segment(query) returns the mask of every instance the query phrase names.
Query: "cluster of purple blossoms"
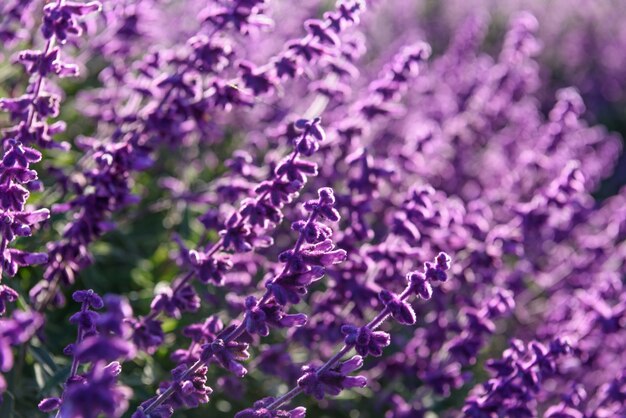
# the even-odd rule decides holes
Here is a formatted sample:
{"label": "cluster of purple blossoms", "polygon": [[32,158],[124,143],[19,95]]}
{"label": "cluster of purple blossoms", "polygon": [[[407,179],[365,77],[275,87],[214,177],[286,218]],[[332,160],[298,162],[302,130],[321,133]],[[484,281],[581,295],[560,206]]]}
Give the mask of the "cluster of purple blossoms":
{"label": "cluster of purple blossoms", "polygon": [[[30,252],[8,247],[18,237],[30,236],[36,226],[50,217],[49,209],[35,209],[25,206],[31,191],[39,191],[42,187],[37,172],[30,165],[40,161],[43,155],[33,147],[44,149],[57,148],[64,149],[70,145],[54,143],[53,136],[65,131],[66,125],[61,121],[49,123],[49,119],[59,116],[61,99],[48,77],[76,77],[79,73],[78,65],[64,61],[60,46],[67,43],[68,38],[79,36],[84,32],[78,20],[86,15],[99,11],[102,6],[97,2],[83,3],[59,1],[50,2],[44,6],[41,28],[45,43],[42,49],[20,51],[16,57],[17,62],[23,65],[29,77],[29,82],[21,96],[0,99],[0,110],[8,113],[11,125],[2,131],[3,156],[0,162],[0,207],[2,222],[0,246],[0,275],[14,276],[20,267],[46,263],[48,259],[46,253]],[[15,4],[12,10],[19,18],[19,7]],[[27,1],[22,12],[30,13]]]}
{"label": "cluster of purple blossoms", "polygon": [[600,418],[626,416],[626,196],[621,134],[626,133],[624,63],[626,9],[618,2],[474,1],[458,2],[340,0],[336,2],[271,0],[161,1],[8,0],[0,5],[0,388],[2,416],[41,414],[63,418],[209,416],[245,418],[300,418],[325,415],[397,418],[448,417]]}
{"label": "cluster of purple blossoms", "polygon": [[[132,310],[126,300],[116,295],[108,295],[102,298],[92,290],[80,290],[73,293],[73,300],[81,304],[80,310],[69,318],[69,322],[77,327],[77,336],[75,341],[64,348],[63,353],[72,358],[69,376],[65,382],[64,389],[60,397],[45,398],[38,404],[40,411],[47,412],[58,410],[61,416],[96,417],[103,413],[108,416],[119,416],[128,408],[128,401],[132,393],[132,389],[118,384],[117,377],[121,372],[122,367],[118,360],[133,358],[136,348],[128,341],[131,331],[128,320],[132,315]],[[80,365],[89,365],[85,373],[79,373]],[[106,307],[106,312],[102,314],[95,311]]]}

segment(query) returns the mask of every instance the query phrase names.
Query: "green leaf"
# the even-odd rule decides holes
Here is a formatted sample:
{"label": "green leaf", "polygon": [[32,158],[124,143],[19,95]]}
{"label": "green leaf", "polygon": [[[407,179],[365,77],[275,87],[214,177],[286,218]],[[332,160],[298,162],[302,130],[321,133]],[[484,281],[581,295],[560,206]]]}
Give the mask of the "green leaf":
{"label": "green leaf", "polygon": [[43,388],[39,391],[39,398],[47,395],[56,387],[62,388],[64,383],[67,379],[69,377],[71,366],[69,365],[60,369],[46,381],[46,383]]}
{"label": "green leaf", "polygon": [[42,365],[39,363],[35,363],[33,366],[34,371],[35,375],[35,380],[39,389],[42,390],[45,386],[47,378],[46,374],[43,369]]}
{"label": "green leaf", "polygon": [[55,362],[51,355],[44,347],[29,345],[30,352],[35,358],[42,366],[46,366],[45,370],[48,375],[53,375],[58,371],[58,367]]}
{"label": "green leaf", "polygon": [[8,391],[3,394],[3,401],[0,405],[0,418],[14,418],[13,411],[15,402],[14,395],[10,392],[12,391]]}

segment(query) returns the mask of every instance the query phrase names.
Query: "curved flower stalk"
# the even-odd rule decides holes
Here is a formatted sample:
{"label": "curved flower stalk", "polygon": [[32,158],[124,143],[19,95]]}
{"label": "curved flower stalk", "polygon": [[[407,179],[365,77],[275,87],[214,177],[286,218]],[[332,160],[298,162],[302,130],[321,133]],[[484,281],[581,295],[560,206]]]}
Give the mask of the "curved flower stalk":
{"label": "curved flower stalk", "polygon": [[33,227],[50,217],[48,209],[33,210],[25,208],[30,191],[41,189],[41,183],[37,181],[37,172],[31,168],[31,164],[39,162],[42,156],[33,146],[42,148],[65,147],[53,142],[52,136],[64,130],[65,124],[59,121],[49,125],[48,119],[59,115],[60,97],[47,86],[49,76],[70,77],[78,75],[78,66],[62,61],[60,45],[66,42],[69,37],[78,36],[83,32],[79,22],[80,17],[99,11],[101,5],[96,1],[85,3],[58,0],[45,5],[43,11],[43,23],[41,29],[46,42],[42,50],[24,50],[17,55],[17,61],[24,65],[30,77],[30,83],[21,97],[0,99],[0,110],[8,112],[14,125],[2,132],[3,157],[0,162],[0,215],[2,222],[0,229],[0,275],[15,276],[19,267],[45,263],[48,255],[41,253],[30,253],[8,247],[18,236],[31,236]]}
{"label": "curved flower stalk", "polygon": [[178,351],[175,356],[182,362],[172,373],[174,381],[163,386],[158,396],[145,402],[132,417],[170,416],[175,409],[185,406],[194,407],[207,402],[211,389],[203,385],[202,396],[199,400],[197,392],[190,388],[197,379],[205,383],[206,365],[210,362],[216,362],[239,377],[243,377],[248,371],[238,362],[249,358],[247,343],[238,341],[244,334],[265,336],[269,335],[269,325],[281,328],[302,326],[306,321],[306,316],[302,314],[291,315],[286,313],[285,308],[287,304],[297,304],[312,283],[322,278],[325,273],[325,267],[339,263],[346,258],[345,250],[335,249],[330,237],[332,230],[317,219],[325,219],[332,222],[339,221],[339,214],[334,208],[335,199],[332,189],[323,188],[318,191],[319,199],[306,202],[303,206],[308,213],[307,220],[294,222],[291,228],[300,234],[293,248],[280,254],[279,260],[285,265],[280,273],[265,283],[266,291],[260,299],[250,296],[246,299],[244,319],[237,325],[232,325],[224,329],[216,318],[210,319],[204,324],[187,330],[193,339],[192,347],[187,351]]}
{"label": "curved flower stalk", "polygon": [[[128,320],[132,315],[132,311],[126,300],[117,296],[107,295],[104,299],[91,290],[80,290],[73,293],[73,300],[81,304],[81,310],[72,316],[69,321],[78,327],[76,342],[68,345],[64,350],[64,354],[72,357],[70,373],[61,396],[43,399],[39,404],[39,409],[44,412],[59,411],[57,417],[96,417],[103,413],[109,417],[119,417],[126,411],[132,391],[128,388],[117,384],[117,377],[121,371],[121,365],[117,360],[133,358],[135,347],[127,341],[131,331]],[[92,364],[87,373],[79,373],[80,364]],[[100,314],[94,310],[106,307],[107,312]]]}
{"label": "curved flower stalk", "polygon": [[272,177],[259,185],[256,189],[257,197],[244,200],[240,209],[230,216],[220,234],[220,239],[207,250],[189,250],[186,255],[188,265],[192,270],[170,288],[164,290],[154,298],[151,306],[152,312],[135,324],[135,343],[144,350],[153,351],[163,340],[160,324],[156,319],[161,312],[174,317],[184,311],[196,311],[199,307],[199,299],[191,285],[192,280],[196,278],[203,283],[221,284],[224,275],[232,266],[229,256],[225,251],[233,251],[238,253],[251,251],[255,246],[271,245],[271,237],[265,235],[264,230],[281,222],[283,205],[291,202],[307,181],[307,176],[317,174],[317,165],[302,159],[298,155],[311,156],[319,147],[319,142],[323,141],[325,134],[320,125],[320,118],[311,121],[299,120],[296,125],[302,134],[294,141],[294,150],[275,169]]}
{"label": "curved flower stalk", "polygon": [[[446,271],[450,269],[451,258],[446,254],[441,252],[433,263],[425,263],[423,272],[415,271],[406,275],[407,287],[398,295],[383,289],[378,295],[384,307],[378,315],[363,327],[348,325],[342,326],[342,333],[345,334],[344,347],[322,365],[318,367],[310,365],[303,367],[303,374],[298,380],[296,387],[276,399],[266,399],[257,403],[254,407],[238,413],[235,418],[295,416],[304,416],[304,412],[300,408],[290,411],[279,410],[280,407],[302,393],[312,396],[319,400],[323,399],[326,395],[337,395],[344,389],[367,386],[367,378],[360,376],[348,376],[348,374],[362,366],[364,356],[380,356],[384,347],[390,345],[390,334],[375,330],[390,316],[402,325],[413,325],[416,321],[415,312],[407,300],[414,295],[427,300],[432,297],[431,281],[447,281]],[[340,360],[354,348],[359,354],[345,361]]]}

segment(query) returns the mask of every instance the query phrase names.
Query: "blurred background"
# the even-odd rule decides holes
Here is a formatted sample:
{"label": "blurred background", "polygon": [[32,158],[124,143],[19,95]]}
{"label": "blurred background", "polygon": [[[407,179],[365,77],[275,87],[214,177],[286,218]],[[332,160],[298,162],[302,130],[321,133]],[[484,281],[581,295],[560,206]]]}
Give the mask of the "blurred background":
{"label": "blurred background", "polygon": [[[479,19],[486,29],[479,48],[485,56],[498,57],[510,17],[522,10],[531,11],[540,23],[536,35],[541,48],[537,57],[540,79],[534,98],[546,116],[554,104],[556,91],[572,85],[580,92],[587,110],[583,116],[591,125],[600,124],[610,131],[626,137],[626,1],[620,0],[372,0],[360,26],[367,50],[357,63],[361,75],[354,82],[355,91],[366,85],[404,44],[423,39],[433,47],[433,61],[446,51],[457,30],[469,19]],[[228,170],[224,163],[234,151],[258,140],[247,136],[244,129],[259,118],[298,105],[298,97],[286,98],[279,104],[261,99],[257,113],[243,112],[216,120],[227,128],[214,128],[223,141],[195,141],[182,148],[176,144],[164,145],[154,166],[136,177],[132,190],[142,197],[140,203],[114,215],[117,226],[92,246],[93,264],[81,272],[75,288],[91,288],[100,293],[126,294],[130,299],[137,314],[147,312],[155,289],[162,282],[170,282],[180,272],[170,256],[178,251],[175,236],[186,242],[216,240],[216,232],[207,233],[198,218],[210,214],[217,179]],[[82,68],[83,77],[59,81],[64,96],[59,119],[67,121],[67,130],[57,138],[68,143],[69,151],[46,150],[41,175],[45,191],[33,193],[29,202],[39,207],[51,207],[69,193],[58,172],[79,165],[82,154],[76,139],[94,135],[104,113],[113,111],[103,94],[114,94],[109,82],[113,73],[128,71],[146,50],[174,48],[194,33],[199,12],[210,2],[198,0],[105,0],[103,14],[84,23],[87,35],[64,48]],[[41,398],[54,392],[67,376],[68,360],[62,355],[63,347],[75,339],[75,331],[66,320],[78,307],[71,302],[48,313],[45,343],[26,351],[20,361],[28,365],[17,378],[20,383],[12,406],[0,405],[0,416],[30,417],[41,415],[33,407]],[[255,63],[262,63],[279,50],[286,40],[303,35],[302,22],[332,9],[334,2],[314,0],[270,0],[266,14],[277,22],[271,34],[257,33],[234,39],[241,56]],[[27,82],[21,67],[13,63],[15,51],[42,45],[38,29],[42,0],[23,1],[23,18],[10,20],[7,12],[16,2],[0,0],[0,31],[5,41],[0,47],[0,97],[16,96]],[[220,370],[210,371],[208,379],[224,390],[216,390],[209,404],[197,409],[178,413],[181,417],[230,417],[268,393],[268,387],[279,394],[288,388],[282,380],[259,372],[254,366],[259,349],[253,347],[251,372],[244,383]],[[377,387],[345,391],[335,400],[318,402],[301,399],[310,417],[381,418],[381,401],[389,402],[385,394],[396,392],[409,399],[411,386],[386,382]],[[172,338],[152,356],[143,355],[139,361],[125,365],[124,382],[135,391],[133,407],[153,394],[157,383],[167,376],[173,364],[169,356],[179,343]],[[599,202],[615,194],[626,182],[626,160],[622,155],[613,174],[603,180],[593,195]],[[38,243],[57,239],[66,220],[61,210],[35,238],[20,245],[36,250]],[[12,284],[23,296],[39,281],[41,269],[22,269]],[[461,407],[470,386],[464,386],[431,406],[431,417],[451,406]],[[166,332],[204,318],[215,309],[208,303],[202,310],[183,319],[167,319],[163,325]],[[204,288],[201,296],[219,306],[228,289]],[[505,339],[497,337],[491,347],[481,353],[481,360],[501,351]],[[276,235],[277,247],[284,248],[290,241],[289,229],[281,230]],[[292,350],[293,361],[306,361],[308,351],[297,347]],[[282,342],[285,336],[278,331],[266,339],[268,344]],[[480,360],[473,370],[479,380],[487,377]],[[0,129],[9,125],[7,117],[0,115]],[[125,33],[133,42],[119,42],[120,35]],[[262,257],[274,257],[274,253],[260,253]],[[386,370],[374,370],[374,376]]]}

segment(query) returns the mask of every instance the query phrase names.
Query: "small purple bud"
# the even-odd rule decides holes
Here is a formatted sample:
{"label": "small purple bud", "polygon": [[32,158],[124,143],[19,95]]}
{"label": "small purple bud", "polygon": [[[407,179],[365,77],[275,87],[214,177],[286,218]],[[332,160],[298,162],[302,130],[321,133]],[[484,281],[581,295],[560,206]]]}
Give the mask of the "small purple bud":
{"label": "small purple bud", "polygon": [[42,412],[50,412],[56,410],[60,407],[61,403],[61,398],[52,397],[50,398],[46,398],[39,402],[38,407]]}

